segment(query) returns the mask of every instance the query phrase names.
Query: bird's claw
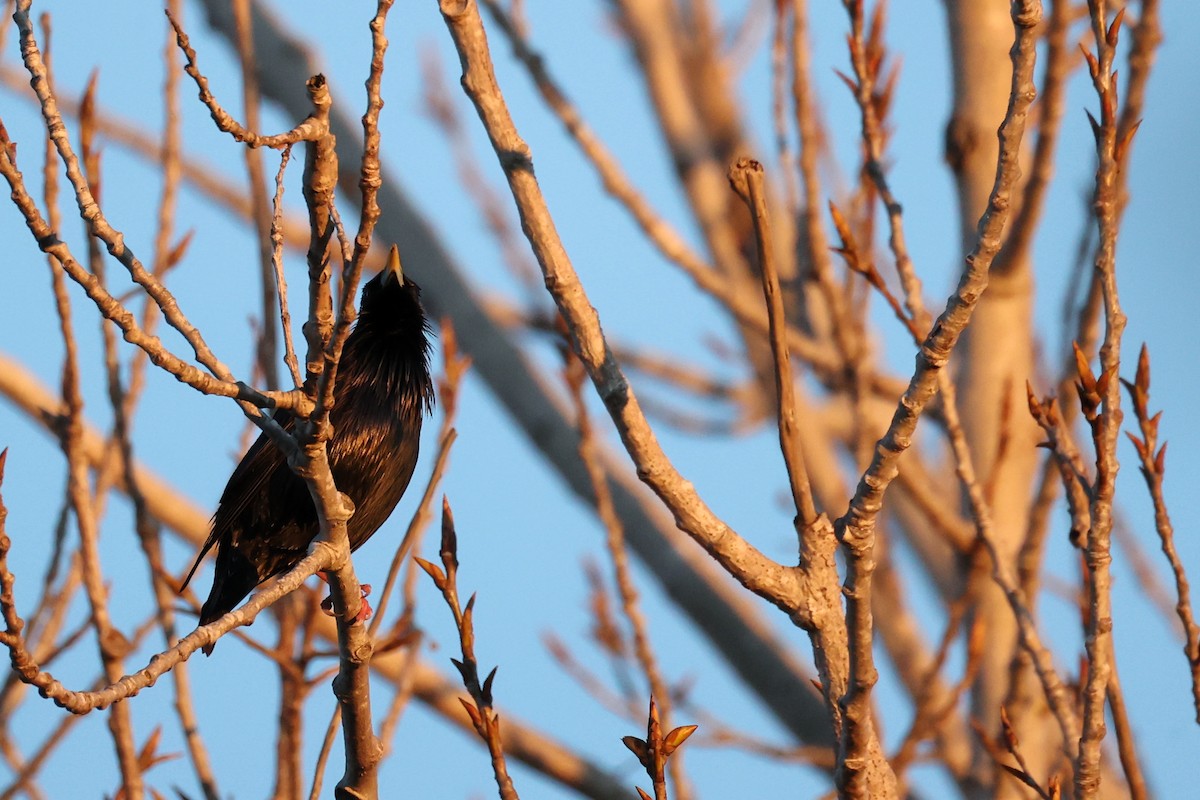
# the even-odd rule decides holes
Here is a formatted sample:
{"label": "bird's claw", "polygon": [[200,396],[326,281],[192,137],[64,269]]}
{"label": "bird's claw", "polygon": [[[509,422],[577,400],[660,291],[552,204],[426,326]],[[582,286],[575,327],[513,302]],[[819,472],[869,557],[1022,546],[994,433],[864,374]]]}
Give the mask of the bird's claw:
{"label": "bird's claw", "polygon": [[371,588],[371,584],[363,584],[360,586],[362,595],[358,612],[355,617],[355,622],[365,622],[371,618],[373,610],[366,598],[370,594]]}
{"label": "bird's claw", "polygon": [[[372,588],[371,584],[360,584],[361,599],[359,608],[352,621],[355,622],[364,622],[370,619],[374,611],[366,598],[370,595]],[[320,607],[325,614],[329,616],[335,616],[335,612],[333,608],[333,603],[332,596],[327,596],[321,603]]]}

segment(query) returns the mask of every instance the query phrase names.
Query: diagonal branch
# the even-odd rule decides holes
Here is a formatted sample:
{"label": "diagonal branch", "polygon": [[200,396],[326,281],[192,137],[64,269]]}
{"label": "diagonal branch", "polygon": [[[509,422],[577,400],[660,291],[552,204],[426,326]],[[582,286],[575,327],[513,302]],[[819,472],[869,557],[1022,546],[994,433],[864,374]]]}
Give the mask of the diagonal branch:
{"label": "diagonal branch", "polygon": [[673,513],[677,525],[697,541],[744,586],[792,614],[798,609],[801,586],[797,572],[768,558],[716,516],[667,458],[643,414],[634,393],[608,347],[596,311],[592,307],[559,238],[534,174],[530,149],[517,133],[497,84],[482,23],[475,3],[470,0],[442,0],[439,6],[458,51],[463,70],[462,84],[481,118],[507,178],[527,236],[545,276],[546,283],[567,325],[573,346],[589,374],[643,480]]}

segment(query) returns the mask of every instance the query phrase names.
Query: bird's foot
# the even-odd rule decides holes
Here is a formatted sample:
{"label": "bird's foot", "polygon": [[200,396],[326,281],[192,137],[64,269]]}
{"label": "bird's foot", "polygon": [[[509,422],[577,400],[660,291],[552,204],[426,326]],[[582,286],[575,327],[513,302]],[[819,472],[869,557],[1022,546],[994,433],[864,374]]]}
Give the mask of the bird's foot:
{"label": "bird's foot", "polygon": [[[353,622],[364,622],[370,619],[374,611],[366,598],[370,595],[372,588],[371,584],[360,584],[361,599],[359,608],[353,619]],[[334,616],[333,601],[331,596],[327,596],[321,603],[321,608],[323,612],[329,616]],[[328,582],[327,576],[322,571],[316,574],[324,581]]]}
{"label": "bird's foot", "polygon": [[370,619],[373,613],[373,609],[367,599],[370,593],[372,588],[370,584],[361,584],[360,588],[362,595],[358,612],[355,617],[355,622],[365,622]]}

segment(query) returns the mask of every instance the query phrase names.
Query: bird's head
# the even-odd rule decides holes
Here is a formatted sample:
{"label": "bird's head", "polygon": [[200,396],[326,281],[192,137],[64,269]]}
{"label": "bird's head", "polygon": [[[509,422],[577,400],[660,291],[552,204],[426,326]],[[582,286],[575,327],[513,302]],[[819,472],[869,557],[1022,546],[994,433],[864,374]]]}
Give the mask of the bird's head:
{"label": "bird's head", "polygon": [[418,285],[404,272],[397,247],[393,245],[382,270],[364,285],[360,304],[357,328],[374,331],[381,340],[392,341],[396,339],[403,340],[399,345],[410,351],[415,349],[425,354],[426,344],[431,329],[420,300],[421,291]]}
{"label": "bird's head", "polygon": [[420,288],[411,278],[405,275],[397,247],[392,245],[383,269],[364,285],[360,309],[362,315],[373,314],[382,312],[388,316],[396,315],[407,316],[416,313],[424,321],[424,312],[420,302]]}
{"label": "bird's head", "polygon": [[412,393],[427,410],[433,403],[433,390],[429,372],[429,339],[431,329],[420,300],[420,288],[403,270],[397,247],[393,245],[382,270],[364,285],[356,326],[346,346],[348,352],[342,357],[363,366],[358,377],[376,382],[382,387],[396,384],[402,393]]}

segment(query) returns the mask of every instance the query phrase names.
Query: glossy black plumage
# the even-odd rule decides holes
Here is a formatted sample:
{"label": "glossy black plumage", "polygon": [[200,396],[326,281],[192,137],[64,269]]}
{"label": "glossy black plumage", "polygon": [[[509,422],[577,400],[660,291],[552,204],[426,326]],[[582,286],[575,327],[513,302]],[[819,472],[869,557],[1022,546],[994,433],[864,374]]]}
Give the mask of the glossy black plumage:
{"label": "glossy black plumage", "polygon": [[[388,267],[364,285],[357,323],[345,344],[338,372],[335,404],[329,415],[334,430],[327,449],[335,485],[353,501],[356,509],[347,526],[352,550],[360,546],[385,522],[407,488],[417,462],[421,422],[432,406],[434,396],[428,361],[428,325],[419,298],[419,287],[402,273],[394,252]],[[183,586],[189,581],[206,552],[215,544],[218,548],[212,589],[200,612],[200,625],[210,623],[235,607],[260,583],[295,566],[319,531],[315,508],[305,483],[291,471],[279,449],[262,433],[246,453],[228,481],[213,519],[213,528]],[[295,417],[281,409],[274,417],[287,431],[294,429]]]}

